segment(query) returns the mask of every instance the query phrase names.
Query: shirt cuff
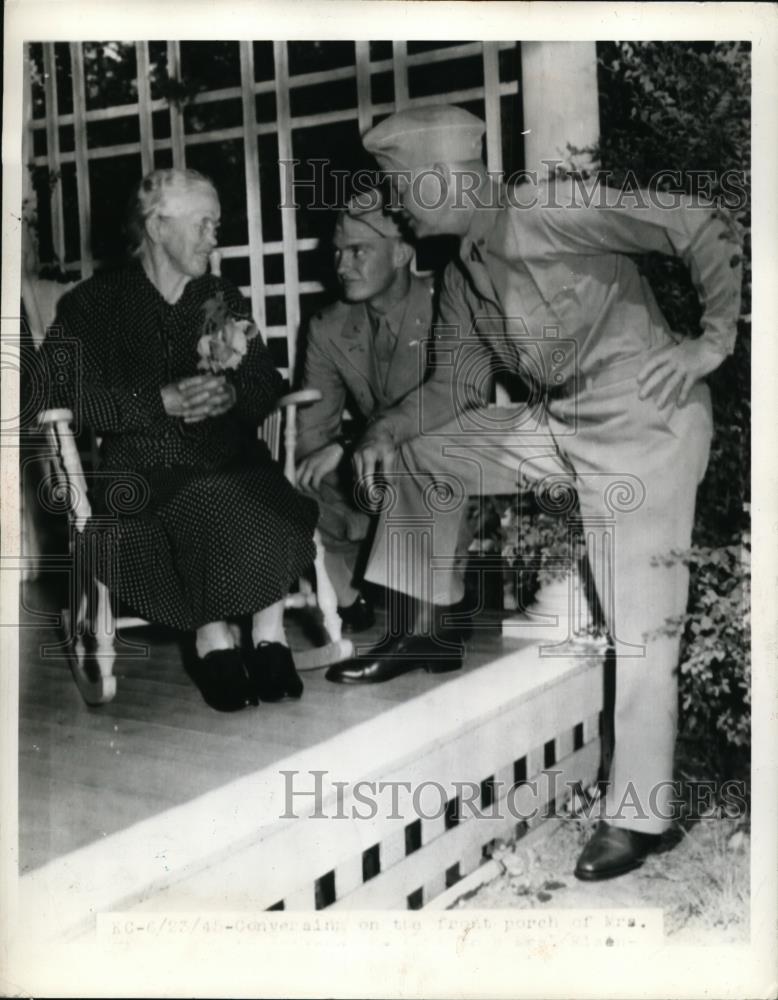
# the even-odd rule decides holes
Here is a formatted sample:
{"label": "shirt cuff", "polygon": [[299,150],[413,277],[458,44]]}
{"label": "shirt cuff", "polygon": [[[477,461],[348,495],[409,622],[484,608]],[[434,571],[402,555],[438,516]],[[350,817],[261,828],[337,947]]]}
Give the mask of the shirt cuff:
{"label": "shirt cuff", "polygon": [[141,390],[131,390],[118,401],[121,414],[121,424],[128,429],[142,429],[162,423],[168,416],[163,404],[161,392],[157,389],[145,389]]}

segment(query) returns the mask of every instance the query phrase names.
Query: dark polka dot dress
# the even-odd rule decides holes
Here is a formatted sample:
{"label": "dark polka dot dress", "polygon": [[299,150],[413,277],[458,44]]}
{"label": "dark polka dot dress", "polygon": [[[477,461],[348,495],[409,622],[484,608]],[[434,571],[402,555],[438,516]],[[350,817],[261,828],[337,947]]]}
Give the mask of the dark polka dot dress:
{"label": "dark polka dot dress", "polygon": [[274,408],[283,383],[260,336],[252,340],[241,365],[227,376],[236,388],[237,404],[223,416],[188,425],[164,413],[160,387],[198,372],[196,346],[202,331],[204,303],[220,290],[234,315],[247,316],[247,305],[237,290],[225,280],[208,275],[189,282],[177,304],[168,304],[137,262],[121,270],[96,275],[62,298],[56,328],[49,333],[43,354],[49,369],[50,405],[71,407],[79,427],[91,427],[102,439],[100,469],[88,479],[93,512],[82,542],[97,575],[132,610],[151,621],[188,631],[207,623],[256,612],[280,600],[315,557],[312,536],[318,514],[316,503],[293,488],[256,434],[259,423]]}

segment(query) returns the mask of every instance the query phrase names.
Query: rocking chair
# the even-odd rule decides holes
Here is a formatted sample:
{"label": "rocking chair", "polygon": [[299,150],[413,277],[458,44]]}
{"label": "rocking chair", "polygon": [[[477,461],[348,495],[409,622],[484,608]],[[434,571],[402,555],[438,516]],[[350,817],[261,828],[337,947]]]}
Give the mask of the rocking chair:
{"label": "rocking chair", "polygon": [[[116,678],[113,671],[116,656],[115,639],[117,630],[152,624],[141,618],[116,615],[108,588],[88,571],[89,555],[81,562],[86,568],[86,579],[79,580],[75,573],[70,589],[70,606],[62,610],[62,620],[68,639],[68,657],[75,682],[87,705],[98,705],[111,701],[116,693]],[[50,464],[53,487],[66,506],[70,525],[71,557],[76,558],[78,535],[82,536],[92,513],[87,494],[87,482],[72,425],[73,413],[68,409],[48,409],[38,415],[38,425],[44,432],[49,446],[46,458]],[[337,611],[336,595],[325,569],[323,548],[318,530],[314,532],[316,592],[306,579],[300,580],[297,592],[286,597],[286,608],[318,608],[326,639],[323,645],[294,653],[298,671],[314,670],[351,657],[354,648],[350,640],[341,637],[342,624]],[[291,393],[281,398],[277,409],[266,418],[258,433],[275,460],[279,460],[283,440],[285,454],[284,471],[290,482],[295,483],[296,412],[299,406],[309,405],[322,397],[318,390],[309,389]],[[40,320],[40,311],[34,300],[34,283],[28,280],[22,286],[26,309],[32,324]],[[42,342],[44,332],[36,331],[36,343]]]}

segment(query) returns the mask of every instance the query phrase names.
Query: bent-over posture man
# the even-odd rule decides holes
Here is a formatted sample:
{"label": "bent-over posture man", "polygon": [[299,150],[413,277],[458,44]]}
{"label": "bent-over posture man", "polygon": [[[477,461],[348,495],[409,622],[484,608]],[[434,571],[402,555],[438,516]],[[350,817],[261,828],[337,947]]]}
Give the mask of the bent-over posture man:
{"label": "bent-over posture man", "polygon": [[[697,486],[706,469],[712,428],[709,391],[704,379],[733,350],[740,298],[737,238],[723,216],[677,196],[666,208],[644,195],[641,204],[606,188],[584,190],[572,180],[506,189],[488,176],[480,158],[484,123],[460,108],[444,106],[404,111],[386,119],[364,136],[364,145],[390,175],[407,222],[418,237],[447,233],[460,237],[460,255],[446,271],[437,322],[451,327],[451,361],[436,365],[429,379],[371,426],[355,454],[356,471],[369,481],[381,467],[397,493],[392,509],[383,513],[365,577],[444,605],[456,598],[431,569],[452,554],[464,508],[452,503],[435,514],[432,550],[417,546],[414,574],[398,573],[387,540],[403,534],[410,544],[425,528],[404,518],[439,475],[462,493],[496,493],[533,483],[548,487],[570,482],[577,491],[590,562],[616,655],[615,745],[604,819],[580,856],[575,875],[588,881],[619,875],[639,865],[670,823],[670,787],[677,722],[678,638],[657,634],[667,619],[684,613],[688,589],[688,569],[657,558],[690,544]],[[688,265],[703,305],[701,337],[687,340],[674,336],[630,254],[649,251],[678,256]],[[520,372],[537,390],[535,402],[515,409],[512,421],[484,409],[490,366]],[[367,656],[330,669],[357,683]]]}

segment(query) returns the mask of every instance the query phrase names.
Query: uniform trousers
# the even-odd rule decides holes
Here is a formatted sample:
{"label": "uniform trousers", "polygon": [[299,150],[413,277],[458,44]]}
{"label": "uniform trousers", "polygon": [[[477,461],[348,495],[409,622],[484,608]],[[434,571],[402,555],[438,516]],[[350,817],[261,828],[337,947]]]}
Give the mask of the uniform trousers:
{"label": "uniform trousers", "polygon": [[307,487],[300,490],[317,501],[320,511],[318,526],[325,555],[325,568],[336,592],[338,604],[343,607],[349,606],[358,596],[360,561],[364,565],[364,548],[371,529],[371,523],[375,520],[366,509],[360,508],[355,497],[350,459],[344,459],[336,470],[323,477],[317,488]]}
{"label": "uniform trousers", "polygon": [[[375,526],[376,516],[370,513],[369,499],[366,495],[360,503],[355,494],[355,483],[343,467],[322,478],[318,488],[302,487],[301,492],[316,500],[320,511],[318,526],[323,547],[326,570],[336,592],[339,606],[348,607],[359,595],[359,586],[370,549],[369,540]],[[469,547],[473,534],[472,527],[463,518],[450,572],[451,583],[447,590],[457,594],[457,601],[463,594]],[[424,516],[423,497],[410,490],[407,498],[408,502],[417,504],[413,515]],[[446,597],[437,603],[452,603]],[[442,460],[439,453],[437,463]]]}
{"label": "uniform trousers", "polygon": [[674,745],[677,728],[677,673],[680,637],[660,634],[668,620],[684,614],[688,597],[688,570],[682,562],[662,561],[671,551],[686,549],[691,542],[696,491],[707,465],[713,428],[708,385],[697,383],[684,406],[661,411],[652,397],[641,401],[635,371],[641,366],[632,364],[630,376],[606,384],[582,385],[576,395],[535,405],[474,411],[401,445],[383,482],[384,498],[365,579],[443,605],[461,598],[461,577],[452,571],[468,494],[498,494],[534,486],[543,492],[545,509],[568,510],[571,488],[577,492],[588,557],[603,614],[616,652],[615,743],[605,812],[610,822],[648,833],[659,833],[669,826]]}

